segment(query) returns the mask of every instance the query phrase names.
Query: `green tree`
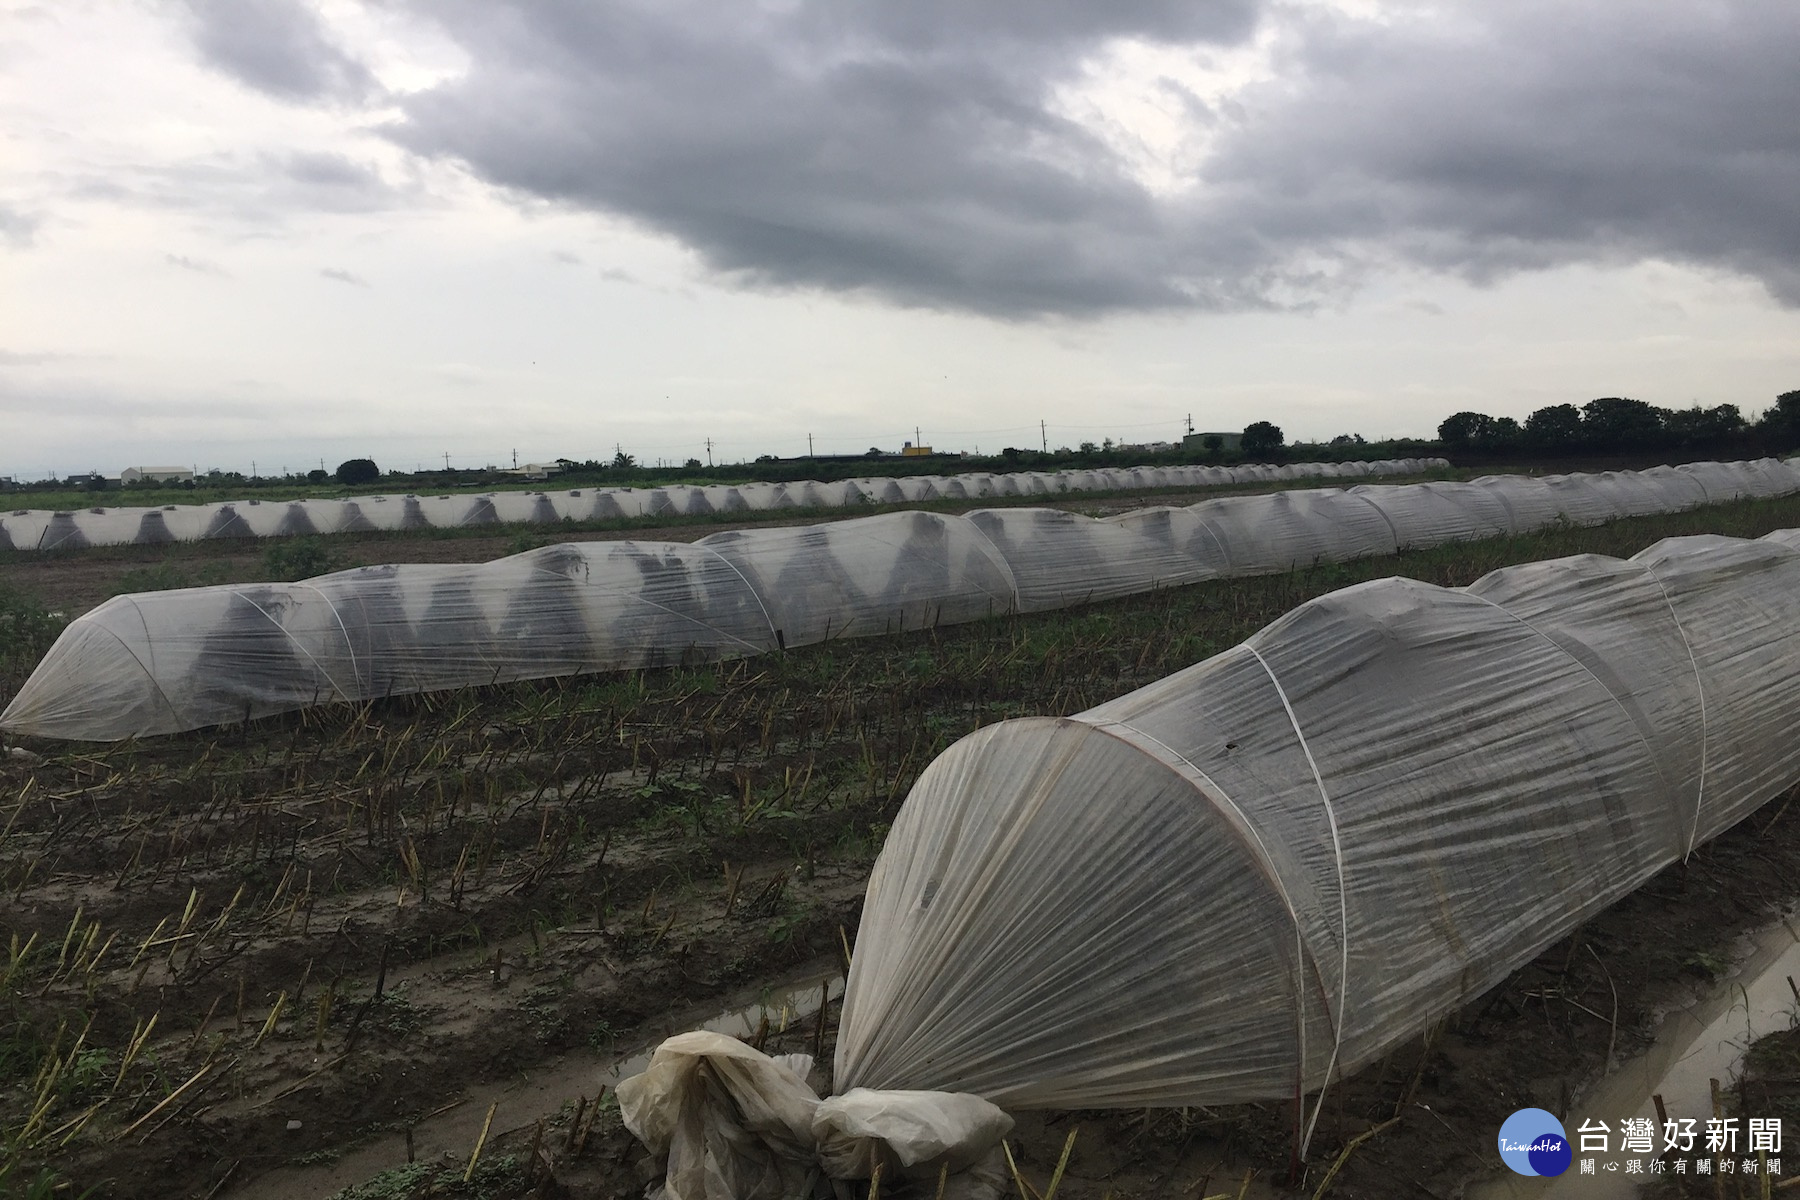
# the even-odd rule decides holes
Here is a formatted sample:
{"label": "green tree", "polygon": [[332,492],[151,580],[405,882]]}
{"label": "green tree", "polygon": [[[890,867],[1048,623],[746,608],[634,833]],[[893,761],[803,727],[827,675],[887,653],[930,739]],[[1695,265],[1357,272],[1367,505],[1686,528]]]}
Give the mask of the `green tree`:
{"label": "green tree", "polygon": [[1800,446],[1800,390],[1785,392],[1779,396],[1774,407],[1765,412],[1759,422],[1759,428],[1784,449]]}
{"label": "green tree", "polygon": [[366,458],[355,458],[343,462],[336,468],[335,477],[339,483],[349,486],[356,486],[376,482],[381,475],[376,462]]}
{"label": "green tree", "polygon": [[1217,457],[1221,451],[1224,443],[1222,437],[1217,434],[1207,434],[1202,439],[1202,445],[1210,457]]}
{"label": "green tree", "polygon": [[1277,426],[1267,421],[1256,421],[1245,427],[1241,436],[1240,446],[1244,455],[1251,458],[1262,458],[1278,456],[1285,443],[1283,431]]}
{"label": "green tree", "polygon": [[1479,448],[1488,452],[1497,452],[1515,450],[1524,443],[1524,431],[1517,421],[1510,417],[1498,417],[1491,421],[1479,439]]}
{"label": "green tree", "polygon": [[1524,426],[1524,432],[1527,443],[1540,449],[1553,450],[1573,449],[1580,444],[1583,434],[1581,410],[1569,403],[1540,408],[1528,416]]}
{"label": "green tree", "polygon": [[621,470],[634,468],[637,464],[634,456],[620,450],[614,456],[610,464],[612,468]]}
{"label": "green tree", "polygon": [[1582,408],[1582,425],[1584,440],[1592,447],[1605,450],[1646,448],[1661,443],[1665,435],[1664,421],[1665,411],[1640,400],[1621,397],[1606,397],[1590,401]]}
{"label": "green tree", "polygon": [[1483,442],[1494,419],[1486,414],[1469,411],[1454,413],[1442,421],[1438,428],[1438,439],[1446,449],[1473,449]]}
{"label": "green tree", "polygon": [[1687,409],[1670,411],[1665,415],[1664,428],[1670,439],[1684,446],[1704,445],[1722,440],[1742,431],[1746,424],[1736,405],[1722,404],[1706,410],[1696,404]]}

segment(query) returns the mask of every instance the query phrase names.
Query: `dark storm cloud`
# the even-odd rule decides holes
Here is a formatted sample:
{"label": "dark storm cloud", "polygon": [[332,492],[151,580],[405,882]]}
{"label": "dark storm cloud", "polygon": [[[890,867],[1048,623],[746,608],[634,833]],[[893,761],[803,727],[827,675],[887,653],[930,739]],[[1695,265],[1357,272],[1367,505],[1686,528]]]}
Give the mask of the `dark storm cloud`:
{"label": "dark storm cloud", "polygon": [[377,90],[372,72],[336,44],[315,12],[300,0],[186,0],[195,24],[194,43],[208,64],[252,88],[284,100],[359,99]]}
{"label": "dark storm cloud", "polygon": [[[1664,258],[1758,277],[1784,302],[1800,304],[1800,225],[1791,215],[1800,180],[1800,8],[1758,0],[1616,4],[1601,0],[1397,7],[1373,21],[1270,0],[1117,4],[1048,0],[988,4],[803,0],[757,5],[546,0],[414,0],[414,12],[448,31],[469,57],[467,74],[403,99],[388,136],[423,157],[452,159],[525,199],[624,216],[690,246],[710,269],[749,288],[815,288],[1010,318],[1166,308],[1307,307],[1348,295],[1369,272],[1399,264],[1485,281],[1526,269]],[[1154,194],[1095,133],[1062,115],[1055,98],[1116,37],[1230,47],[1262,30],[1273,30],[1277,77],[1212,105],[1163,80],[1164,102],[1214,139],[1189,188]],[[338,96],[354,65],[301,10],[264,2],[258,19],[214,35],[213,61],[269,90]],[[288,165],[296,204],[370,194],[338,164]],[[232,24],[233,6],[207,9],[213,24]],[[281,50],[254,48],[292,28]]]}
{"label": "dark storm cloud", "polygon": [[1104,34],[1240,39],[1254,28],[1252,4],[1221,4],[798,5],[784,13],[730,6],[541,4],[426,6],[472,56],[467,77],[406,101],[408,120],[393,136],[419,153],[463,159],[485,178],[523,193],[628,215],[697,249],[711,267],[755,286],[871,291],[905,303],[1016,313],[1076,312],[1185,303],[1184,291],[1163,272],[1171,230],[1159,208],[1095,137],[1051,110],[1050,93]]}
{"label": "dark storm cloud", "polygon": [[370,286],[366,279],[345,269],[332,267],[333,268],[322,268],[319,273],[321,277],[334,281],[358,287],[366,288]]}
{"label": "dark storm cloud", "polygon": [[1800,224],[1792,216],[1800,185],[1800,8],[1766,3],[1556,4],[1485,5],[1482,17],[1377,25],[1317,17],[1296,27],[1280,61],[1280,80],[1240,97],[1245,113],[1204,169],[1208,225],[1254,230],[1269,246],[1353,260],[1399,260],[1484,281],[1516,271],[1577,262],[1620,263],[1658,256],[1751,275],[1788,304],[1800,303]]}

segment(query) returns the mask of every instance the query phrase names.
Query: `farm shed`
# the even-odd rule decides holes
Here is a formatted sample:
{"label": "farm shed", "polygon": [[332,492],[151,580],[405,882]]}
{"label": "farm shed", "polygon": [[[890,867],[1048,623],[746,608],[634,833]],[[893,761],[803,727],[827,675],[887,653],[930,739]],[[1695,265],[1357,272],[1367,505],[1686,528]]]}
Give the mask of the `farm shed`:
{"label": "farm shed", "polygon": [[[1598,485],[1585,475],[1522,484],[1513,479],[1324,489],[1212,499],[1186,508],[1151,508],[1101,520],[1053,509],[1002,508],[951,515],[909,511],[812,526],[725,531],[691,543],[610,541],[563,544],[476,565],[413,565],[358,568],[295,583],[228,585],[118,596],[72,622],[0,717],[0,727],[39,736],[107,740],[183,731],[339,701],[570,674],[717,661],[840,638],[907,631],[1013,612],[1043,611],[1217,578],[1248,575],[1542,527],[1560,519],[1582,524],[1619,514],[1611,492],[1662,495],[1672,510],[1697,504],[1693,477],[1679,471]],[[1800,490],[1800,475],[1778,462],[1773,469],[1733,463],[1707,485],[1709,495]]]}
{"label": "farm shed", "polygon": [[[1506,568],[1458,590],[1398,578],[1366,583],[1306,603],[1235,648],[1136,692],[1067,719],[1015,719],[980,730],[952,746],[922,773],[896,819],[869,883],[836,1049],[834,1091],[793,1142],[854,1175],[882,1154],[934,1177],[947,1147],[956,1170],[1006,1132],[972,1097],[1006,1109],[1177,1106],[1285,1099],[1322,1090],[1485,992],[1583,921],[1800,780],[1800,530],[1753,541],[1707,536],[1666,540],[1625,561],[1588,555]],[[619,1089],[628,1121],[677,1167],[693,1163],[707,1106],[675,1061],[714,1049],[679,1038],[657,1072]],[[857,1127],[889,1150],[843,1154],[843,1109],[880,1114],[891,1096],[907,1118],[871,1117]],[[931,1144],[914,1139],[919,1092],[943,1093]]]}

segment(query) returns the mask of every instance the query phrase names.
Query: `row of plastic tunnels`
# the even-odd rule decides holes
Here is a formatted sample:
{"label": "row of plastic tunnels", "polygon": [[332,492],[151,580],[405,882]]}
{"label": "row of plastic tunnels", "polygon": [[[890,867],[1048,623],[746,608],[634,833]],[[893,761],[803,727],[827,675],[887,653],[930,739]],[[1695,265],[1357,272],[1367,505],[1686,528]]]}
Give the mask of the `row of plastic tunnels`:
{"label": "row of plastic tunnels", "polygon": [[1173,487],[1205,488],[1318,478],[1350,479],[1417,474],[1449,467],[1442,458],[1410,458],[1364,462],[1184,466],[859,478],[835,482],[802,481],[635,489],[630,487],[427,496],[397,495],[264,502],[255,499],[207,504],[148,507],[97,507],[67,511],[17,510],[0,517],[0,549],[72,550],[91,546],[424,529],[699,516],[730,513],[1059,495],[1074,492],[1146,490]]}
{"label": "row of plastic tunnels", "polygon": [[47,737],[106,741],[178,732],[334,702],[580,673],[701,663],[823,642],[1048,610],[1224,577],[1247,576],[1446,543],[1800,492],[1800,460],[1767,460],[1620,472],[1294,490],[1215,498],[1186,507],[1150,507],[1100,520],[1056,509],[1011,507],[949,515],[915,510],[802,526],[744,528],[685,543],[602,540],[558,545],[485,563],[365,566],[296,583],[227,585],[118,596],[72,622],[0,716],[0,729]]}

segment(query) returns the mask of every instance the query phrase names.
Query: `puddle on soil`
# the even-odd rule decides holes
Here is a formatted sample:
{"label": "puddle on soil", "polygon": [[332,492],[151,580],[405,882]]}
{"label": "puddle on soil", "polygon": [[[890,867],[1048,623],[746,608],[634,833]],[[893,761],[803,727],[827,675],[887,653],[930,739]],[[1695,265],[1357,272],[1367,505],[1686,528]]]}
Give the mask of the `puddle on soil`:
{"label": "puddle on soil", "polygon": [[[584,1095],[592,1098],[602,1085],[610,1091],[620,1080],[643,1071],[656,1044],[675,1033],[703,1029],[748,1039],[766,1017],[772,1030],[779,1031],[818,1012],[822,993],[832,1001],[842,1000],[845,978],[820,966],[811,975],[789,976],[783,984],[761,990],[749,1003],[706,1017],[705,1010],[689,1010],[652,1027],[652,1041],[627,1057],[570,1052],[524,1079],[473,1087],[452,1107],[413,1126],[414,1156],[418,1162],[465,1163],[478,1137],[489,1105],[498,1103],[490,1138],[528,1127]],[[262,1200],[313,1200],[361,1183],[382,1172],[408,1163],[404,1133],[384,1133],[331,1163],[277,1168],[234,1187],[227,1195]]]}
{"label": "puddle on soil", "polygon": [[[1597,1083],[1565,1121],[1565,1130],[1579,1148],[1579,1127],[1591,1118],[1604,1121],[1611,1131],[1612,1156],[1591,1154],[1599,1165],[1614,1159],[1644,1158],[1647,1170],[1649,1156],[1621,1154],[1617,1149],[1621,1119],[1648,1116],[1658,1129],[1657,1148],[1662,1149],[1661,1131],[1652,1097],[1661,1094],[1670,1119],[1694,1119],[1703,1145],[1705,1120],[1712,1115],[1710,1080],[1731,1081],[1750,1041],[1789,1027],[1797,1005],[1787,978],[1800,979],[1800,929],[1790,917],[1752,937],[1750,953],[1731,974],[1693,1004],[1670,1011],[1661,1022],[1654,1045]],[[1618,1174],[1579,1175],[1580,1150],[1566,1174],[1547,1180],[1509,1174],[1470,1185],[1466,1200],[1631,1200],[1649,1177]]]}

